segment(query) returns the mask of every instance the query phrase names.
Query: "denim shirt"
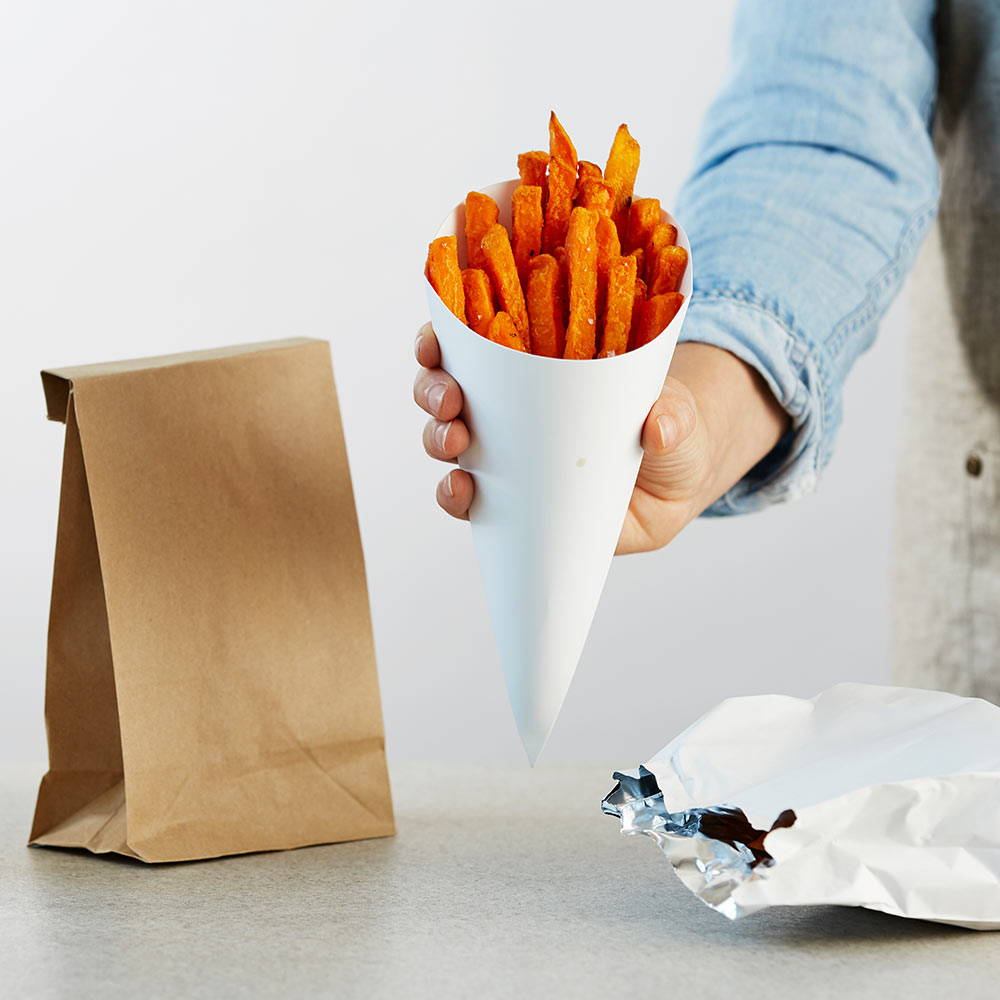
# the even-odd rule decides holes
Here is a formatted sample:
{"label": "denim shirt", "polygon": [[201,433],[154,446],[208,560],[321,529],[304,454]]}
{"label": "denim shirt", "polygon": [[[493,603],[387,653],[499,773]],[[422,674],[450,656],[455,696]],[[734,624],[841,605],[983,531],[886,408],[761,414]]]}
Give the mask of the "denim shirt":
{"label": "denim shirt", "polygon": [[695,271],[694,290],[681,338],[723,347],[758,369],[792,420],[792,429],[771,455],[705,512],[711,514],[740,513],[811,492],[831,454],[841,415],[841,385],[856,358],[872,343],[880,320],[900,286],[933,219],[939,201],[939,173],[930,131],[937,83],[934,0],[744,0],[736,14],[729,74],[703,125],[693,174],[682,189],[675,211],[691,238]]}

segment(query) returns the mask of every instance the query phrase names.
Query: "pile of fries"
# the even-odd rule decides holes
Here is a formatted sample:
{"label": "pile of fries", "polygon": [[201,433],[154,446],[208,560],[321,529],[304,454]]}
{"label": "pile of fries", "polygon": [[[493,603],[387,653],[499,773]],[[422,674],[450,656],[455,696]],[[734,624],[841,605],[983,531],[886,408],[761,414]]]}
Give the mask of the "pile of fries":
{"label": "pile of fries", "polygon": [[521,182],[512,195],[512,239],[499,220],[499,206],[489,196],[471,191],[465,201],[468,268],[460,269],[456,236],[441,237],[430,243],[425,274],[446,306],[475,332],[505,347],[548,357],[583,359],[612,357],[652,341],[675,316],[685,298],[678,290],[687,265],[687,252],[676,244],[676,228],[662,221],[658,198],[632,199],[639,162],[639,146],[624,124],[618,127],[604,171],[596,164],[578,160],[573,143],[553,111],[549,122],[550,152],[532,151],[517,156]]}

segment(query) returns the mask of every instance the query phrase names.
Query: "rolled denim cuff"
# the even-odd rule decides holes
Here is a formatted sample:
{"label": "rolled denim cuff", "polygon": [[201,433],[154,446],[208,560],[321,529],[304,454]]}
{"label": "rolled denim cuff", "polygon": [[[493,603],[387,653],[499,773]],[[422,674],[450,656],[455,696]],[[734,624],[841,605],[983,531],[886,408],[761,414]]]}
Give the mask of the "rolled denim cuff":
{"label": "rolled denim cuff", "polygon": [[719,288],[694,291],[679,340],[710,344],[725,349],[759,371],[783,409],[791,416],[791,429],[773,451],[702,513],[707,517],[755,512],[777,503],[797,499],[814,491],[832,450],[833,439],[840,422],[840,387],[828,358],[784,318],[750,292],[737,289]]}

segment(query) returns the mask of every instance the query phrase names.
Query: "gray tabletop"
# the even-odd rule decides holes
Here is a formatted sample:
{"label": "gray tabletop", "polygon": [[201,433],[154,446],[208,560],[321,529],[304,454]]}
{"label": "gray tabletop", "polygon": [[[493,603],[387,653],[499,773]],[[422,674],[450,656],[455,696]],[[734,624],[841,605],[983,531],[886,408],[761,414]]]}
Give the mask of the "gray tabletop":
{"label": "gray tabletop", "polygon": [[612,785],[609,768],[394,767],[392,773],[399,834],[395,838],[155,867],[81,852],[24,847],[40,768],[0,768],[0,981],[0,994],[21,997],[520,997],[725,997],[740,1000],[768,997],[997,997],[1000,991],[1000,937],[853,909],[820,907],[766,911],[733,923],[706,907],[677,882],[659,850],[647,838],[621,838],[615,820],[600,814],[599,801]]}

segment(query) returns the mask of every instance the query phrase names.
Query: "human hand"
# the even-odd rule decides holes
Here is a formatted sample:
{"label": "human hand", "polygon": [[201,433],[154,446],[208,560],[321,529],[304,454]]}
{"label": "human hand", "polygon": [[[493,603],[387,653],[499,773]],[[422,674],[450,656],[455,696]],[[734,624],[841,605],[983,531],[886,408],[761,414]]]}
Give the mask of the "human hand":
{"label": "human hand", "polygon": [[[788,419],[757,371],[723,349],[688,341],[678,346],[664,387],[645,420],[640,437],[644,454],[616,550],[618,555],[661,548],[706,507],[729,488],[773,448],[787,427]],[[464,403],[460,385],[440,367],[440,351],[430,323],[419,330],[415,354],[421,368],[414,382],[414,399],[431,417],[422,433],[425,450],[433,458],[454,463],[470,444],[469,430],[459,417]],[[471,475],[456,467],[439,482],[436,493],[439,505],[453,517],[467,519],[475,488]]]}
{"label": "human hand", "polygon": [[[441,360],[439,345],[429,322],[418,331],[415,347],[416,359],[421,366],[415,379],[413,393],[415,402],[431,416],[423,431],[423,444],[428,456],[442,461],[456,463],[457,457],[469,447],[470,437],[468,429],[459,416],[463,407],[463,394],[457,382],[440,367]],[[437,485],[436,494],[438,504],[453,517],[468,520],[468,511],[474,495],[473,477],[456,465]]]}

